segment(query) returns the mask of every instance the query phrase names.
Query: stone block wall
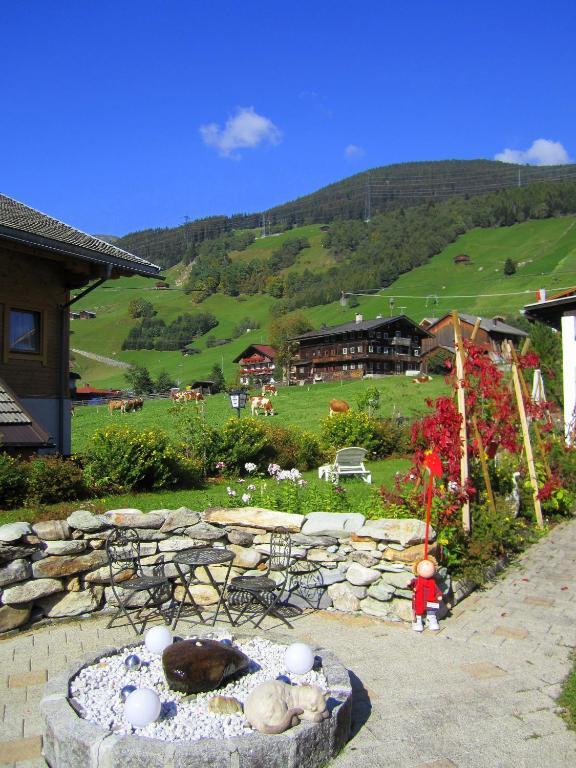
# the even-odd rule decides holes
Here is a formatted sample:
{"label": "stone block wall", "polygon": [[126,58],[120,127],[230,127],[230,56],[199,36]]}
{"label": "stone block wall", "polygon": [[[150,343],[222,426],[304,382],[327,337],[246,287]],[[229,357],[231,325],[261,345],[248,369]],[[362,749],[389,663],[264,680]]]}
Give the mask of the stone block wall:
{"label": "stone block wall", "polygon": [[[307,588],[293,593],[289,601],[297,603],[302,600],[301,591],[321,607],[340,611],[358,612],[395,621],[411,621],[412,563],[423,555],[424,523],[415,519],[390,519],[366,520],[362,514],[317,512],[304,516],[251,507],[206,509],[202,514],[183,507],[176,510],[157,510],[147,513],[132,509],[111,510],[99,516],[80,509],[67,519],[40,522],[33,525],[18,522],[0,526],[0,632],[7,632],[39,620],[80,616],[112,608],[116,600],[110,586],[105,543],[114,527],[135,527],[141,539],[141,556],[144,573],[150,573],[159,560],[163,561],[166,575],[175,580],[176,571],[170,557],[177,552],[202,545],[224,546],[235,553],[231,575],[259,574],[266,569],[271,531],[280,525],[291,532],[294,570],[308,570]],[[213,605],[219,598],[210,583],[198,583],[190,589],[200,606]],[[227,566],[211,566],[211,573],[217,583],[224,583]],[[440,586],[447,593],[450,588],[450,580],[444,569],[440,569]],[[430,555],[436,551],[435,534],[431,529]],[[176,583],[175,594],[178,599],[183,589]],[[133,574],[128,568],[121,578],[128,579]],[[205,577],[203,570],[198,568],[197,577]]]}

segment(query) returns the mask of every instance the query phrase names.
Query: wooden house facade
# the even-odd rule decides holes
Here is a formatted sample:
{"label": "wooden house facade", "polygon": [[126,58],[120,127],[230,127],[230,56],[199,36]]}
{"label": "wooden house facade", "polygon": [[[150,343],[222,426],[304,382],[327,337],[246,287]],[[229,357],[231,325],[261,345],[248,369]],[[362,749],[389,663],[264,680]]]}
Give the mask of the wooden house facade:
{"label": "wooden house facade", "polygon": [[273,382],[279,378],[276,369],[276,350],[269,345],[253,344],[248,347],[238,356],[234,358],[234,362],[239,364],[239,383],[245,386],[257,385]]}
{"label": "wooden house facade", "polygon": [[[0,444],[2,449],[25,454],[38,450],[56,450],[64,454],[70,454],[70,401],[69,338],[70,308],[78,299],[108,279],[135,274],[158,278],[160,268],[108,243],[84,233],[8,197],[0,194],[0,392],[3,405],[0,409]],[[71,300],[71,290],[78,293]]]}
{"label": "wooden house facade", "polygon": [[[502,357],[502,343],[506,340],[511,341],[516,348],[529,334],[506,323],[498,317],[492,319],[480,318],[480,324],[475,339],[476,344],[483,346],[497,360]],[[425,366],[427,358],[440,349],[454,354],[454,331],[451,313],[439,318],[425,318],[421,324],[431,335],[423,341],[422,354]],[[464,339],[470,339],[478,316],[461,313],[459,315],[462,335]]]}
{"label": "wooden house facade", "polygon": [[363,315],[357,313],[355,321],[306,333],[293,339],[298,343],[298,350],[292,362],[291,378],[297,382],[333,380],[391,375],[402,375],[409,371],[419,372],[422,343],[429,333],[408,317],[402,316],[364,320]]}

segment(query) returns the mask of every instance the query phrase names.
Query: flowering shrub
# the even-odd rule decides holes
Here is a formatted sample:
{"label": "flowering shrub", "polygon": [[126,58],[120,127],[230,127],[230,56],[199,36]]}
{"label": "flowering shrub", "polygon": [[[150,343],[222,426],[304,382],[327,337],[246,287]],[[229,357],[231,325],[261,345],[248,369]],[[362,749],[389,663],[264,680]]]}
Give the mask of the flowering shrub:
{"label": "flowering shrub", "polygon": [[182,476],[186,474],[186,467],[182,465],[181,456],[174,445],[170,444],[167,436],[164,432],[154,429],[139,431],[127,426],[113,425],[96,431],[89,444],[85,456],[85,477],[90,489],[97,493],[120,492],[149,489],[156,490],[176,485]]}
{"label": "flowering shrub", "polygon": [[273,424],[265,423],[267,438],[271,447],[270,457],[282,466],[294,466],[303,471],[319,466],[323,462],[324,458],[317,436],[312,433],[293,427],[288,428]]}
{"label": "flowering shrub", "polygon": [[356,446],[365,448],[372,454],[378,454],[379,444],[379,437],[377,425],[377,420],[360,411],[348,411],[331,418],[326,416],[321,422],[321,441],[333,452],[341,448],[349,446]]}

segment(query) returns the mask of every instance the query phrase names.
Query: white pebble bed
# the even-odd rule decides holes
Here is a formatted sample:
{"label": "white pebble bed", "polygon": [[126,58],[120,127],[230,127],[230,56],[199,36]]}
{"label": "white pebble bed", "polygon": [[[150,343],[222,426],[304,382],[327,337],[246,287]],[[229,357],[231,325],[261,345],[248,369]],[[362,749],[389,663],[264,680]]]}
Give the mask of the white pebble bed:
{"label": "white pebble bed", "polygon": [[[303,675],[289,674],[285,668],[284,655],[287,647],[260,637],[255,637],[245,641],[235,641],[231,644],[247,655],[252,663],[247,674],[216,690],[187,697],[183,694],[169,689],[163,673],[161,656],[154,655],[142,644],[102,658],[99,662],[81,670],[71,683],[69,691],[84,719],[119,734],[132,734],[168,741],[194,741],[206,738],[227,738],[251,734],[253,730],[242,713],[227,715],[212,714],[208,709],[208,701],[218,695],[235,698],[243,704],[252,690],[261,683],[280,678],[295,685],[312,684],[327,692],[327,681],[322,671],[311,671]],[[141,688],[153,688],[158,694],[163,706],[158,720],[142,728],[133,728],[124,717],[124,705],[120,697],[121,688],[129,684]],[[126,669],[124,661],[131,654],[136,654],[143,663],[139,671]],[[231,636],[213,634],[210,639],[233,641]]]}

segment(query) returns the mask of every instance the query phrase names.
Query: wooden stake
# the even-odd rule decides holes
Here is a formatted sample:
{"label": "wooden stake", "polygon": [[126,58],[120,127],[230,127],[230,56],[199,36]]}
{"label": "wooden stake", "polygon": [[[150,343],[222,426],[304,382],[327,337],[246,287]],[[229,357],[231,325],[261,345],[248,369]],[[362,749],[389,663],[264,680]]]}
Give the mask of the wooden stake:
{"label": "wooden stake", "polygon": [[[461,486],[464,490],[468,484],[469,473],[467,441],[466,415],[464,381],[464,350],[459,318],[457,310],[452,310],[456,355],[457,395],[458,410],[461,417],[460,434],[459,432],[461,457],[460,464],[460,472]],[[464,531],[468,534],[471,530],[471,517],[469,500],[464,502],[462,509],[462,522]]]}
{"label": "wooden stake", "polygon": [[488,470],[487,462],[482,439],[477,423],[476,415],[472,415],[472,423],[474,431],[474,435],[477,443],[479,456],[483,477],[485,483],[488,500],[491,509],[494,514],[496,514],[496,508]]}
{"label": "wooden stake", "polygon": [[476,338],[480,325],[481,321],[481,317],[477,317],[470,338],[471,342],[474,342]]}
{"label": "wooden stake", "polygon": [[540,528],[544,527],[542,511],[540,501],[538,497],[539,490],[529,431],[528,423],[525,411],[518,367],[511,354],[512,358],[512,371],[514,387],[521,424],[525,452],[533,494],[533,500],[537,523]]}
{"label": "wooden stake", "polygon": [[[539,425],[534,423],[533,425],[538,449],[548,480],[552,480],[552,475],[547,458],[545,449],[540,430]],[[512,361],[516,367],[523,395],[526,400],[530,400],[531,396],[522,371],[519,366],[517,352],[511,343],[509,343],[510,352]]]}

